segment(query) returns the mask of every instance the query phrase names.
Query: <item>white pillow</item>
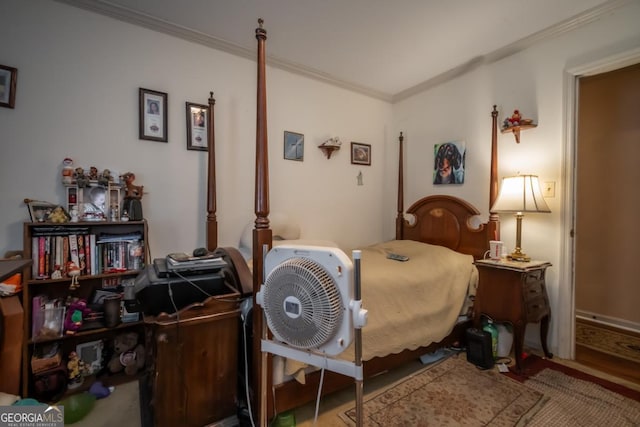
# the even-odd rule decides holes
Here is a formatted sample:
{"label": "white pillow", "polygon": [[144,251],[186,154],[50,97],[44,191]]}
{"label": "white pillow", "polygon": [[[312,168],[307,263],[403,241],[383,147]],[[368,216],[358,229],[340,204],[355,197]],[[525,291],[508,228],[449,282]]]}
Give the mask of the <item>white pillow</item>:
{"label": "white pillow", "polygon": [[[274,213],[269,215],[270,225],[274,241],[279,240],[292,240],[299,239],[300,235],[300,227],[298,223],[292,220],[285,214]],[[253,230],[256,223],[252,222],[245,226],[240,241],[240,247],[252,249]]]}

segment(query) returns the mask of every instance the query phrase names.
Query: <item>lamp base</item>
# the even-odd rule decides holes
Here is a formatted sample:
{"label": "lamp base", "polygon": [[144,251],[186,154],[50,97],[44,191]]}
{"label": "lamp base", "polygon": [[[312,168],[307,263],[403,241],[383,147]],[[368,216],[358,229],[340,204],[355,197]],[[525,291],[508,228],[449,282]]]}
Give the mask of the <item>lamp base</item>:
{"label": "lamp base", "polygon": [[531,257],[523,253],[519,252],[514,252],[508,255],[507,254],[507,259],[512,261],[527,262],[531,261]]}

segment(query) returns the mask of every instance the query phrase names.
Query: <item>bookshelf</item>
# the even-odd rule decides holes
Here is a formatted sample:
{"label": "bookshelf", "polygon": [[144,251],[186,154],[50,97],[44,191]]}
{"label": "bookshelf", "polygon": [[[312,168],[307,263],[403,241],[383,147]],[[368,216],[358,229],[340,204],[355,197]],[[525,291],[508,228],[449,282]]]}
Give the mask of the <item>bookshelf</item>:
{"label": "bookshelf", "polygon": [[[98,356],[103,358],[102,367],[85,376],[81,386],[66,390],[65,395],[86,390],[98,378],[106,385],[114,385],[140,378],[141,374],[130,376],[123,373],[111,374],[106,368],[114,338],[122,333],[134,331],[138,334],[140,343],[144,343],[144,324],[141,319],[127,314],[126,305],[122,303],[120,322],[114,327],[106,327],[100,297],[123,293],[126,286],[132,285],[137,275],[149,261],[148,250],[148,229],[146,220],[138,221],[91,221],[61,224],[32,222],[23,223],[23,249],[25,258],[33,261],[30,268],[26,268],[23,281],[22,304],[24,313],[21,380],[23,397],[33,397],[42,401],[47,399],[37,393],[34,384],[35,379],[43,374],[40,369],[35,375],[32,369],[32,355],[46,353],[45,349],[58,346],[59,356],[51,357],[50,364],[55,364],[58,358],[62,367],[66,367],[69,353],[78,349],[99,349]],[[78,317],[67,319],[67,313],[81,312],[82,323],[69,324]],[[76,298],[87,302],[86,307],[69,306],[69,302]],[[69,267],[69,261],[77,266],[76,277],[68,273],[76,269]],[[40,364],[49,361],[39,359]]]}

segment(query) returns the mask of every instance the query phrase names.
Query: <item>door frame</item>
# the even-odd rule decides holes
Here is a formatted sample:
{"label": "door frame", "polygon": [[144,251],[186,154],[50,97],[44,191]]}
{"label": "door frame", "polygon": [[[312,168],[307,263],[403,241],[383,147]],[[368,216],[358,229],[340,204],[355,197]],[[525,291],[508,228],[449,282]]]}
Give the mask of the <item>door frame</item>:
{"label": "door frame", "polygon": [[567,359],[575,359],[575,241],[572,236],[575,225],[576,204],[575,200],[576,174],[577,123],[578,82],[579,78],[603,73],[635,64],[640,62],[640,48],[635,48],[565,68],[564,81],[565,122],[564,127],[564,150],[562,172],[562,177],[565,184],[562,199],[563,210],[564,214],[562,219],[561,230],[562,239],[561,243],[560,264],[565,267],[561,269],[560,282],[570,286],[559,286],[558,341],[558,356]]}

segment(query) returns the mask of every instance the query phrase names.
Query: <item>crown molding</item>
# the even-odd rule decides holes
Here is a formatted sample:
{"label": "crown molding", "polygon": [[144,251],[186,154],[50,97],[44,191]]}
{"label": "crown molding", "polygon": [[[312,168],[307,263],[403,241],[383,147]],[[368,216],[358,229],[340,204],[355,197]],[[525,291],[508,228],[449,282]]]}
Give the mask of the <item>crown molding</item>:
{"label": "crown molding", "polygon": [[[542,41],[558,36],[595,21],[633,0],[611,0],[568,19],[487,54],[475,58],[425,81],[395,94],[391,94],[373,89],[356,83],[343,80],[313,68],[272,56],[267,55],[266,62],[269,66],[309,78],[390,103],[396,103],[463,75],[485,64],[490,64],[522,51]],[[166,34],[199,44],[240,57],[255,61],[255,51],[226,41],[123,6],[114,4],[106,0],[56,0],[56,1]]]}

